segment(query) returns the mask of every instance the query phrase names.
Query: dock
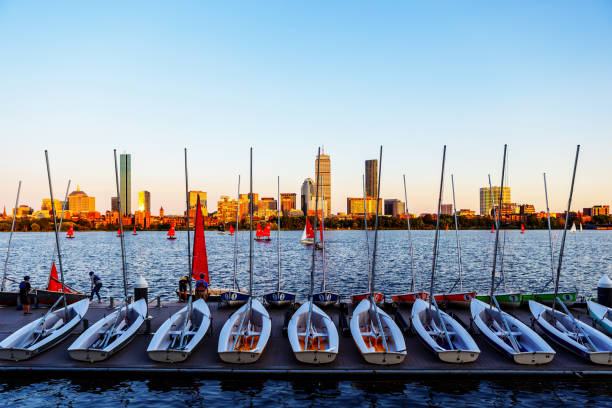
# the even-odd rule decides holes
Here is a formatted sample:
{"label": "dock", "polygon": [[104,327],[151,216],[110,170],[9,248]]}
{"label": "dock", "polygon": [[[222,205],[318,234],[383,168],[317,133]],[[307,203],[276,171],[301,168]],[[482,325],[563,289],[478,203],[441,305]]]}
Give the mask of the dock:
{"label": "dock", "polygon": [[[328,308],[327,312],[336,324],[340,338],[338,357],[333,363],[325,365],[311,365],[299,363],[294,357],[287,338],[283,334],[283,326],[287,309],[269,309],[272,322],[272,333],[266,349],[260,359],[252,364],[241,365],[223,363],[217,353],[218,335],[225,321],[235,309],[226,307],[216,302],[208,302],[213,317],[211,330],[189,358],[185,362],[172,364],[154,362],[147,357],[146,349],[153,333],[170,315],[185,305],[184,303],[149,303],[149,324],[143,325],[134,339],[129,345],[105,361],[94,363],[79,362],[70,359],[67,348],[85,328],[81,323],[66,340],[55,347],[29,360],[16,362],[0,360],[0,369],[6,372],[43,375],[57,374],[70,375],[110,373],[136,375],[168,374],[175,373],[206,376],[247,375],[278,377],[306,375],[346,377],[372,376],[446,376],[467,375],[487,377],[516,375],[565,376],[612,375],[612,366],[595,365],[565,350],[545,338],[557,353],[551,364],[536,366],[518,365],[503,356],[488,345],[481,334],[472,334],[482,353],[474,363],[464,364],[443,363],[423,345],[416,335],[406,334],[407,357],[403,363],[389,366],[367,364],[358,351],[351,337],[342,336],[339,321],[341,314],[339,307]],[[33,310],[33,315],[27,316],[13,308],[2,308],[0,312],[0,339],[4,339],[15,330],[43,314],[47,309]],[[91,324],[111,311],[108,304],[91,303],[85,318]],[[469,310],[450,309],[464,324],[469,325]],[[525,323],[530,324],[530,316],[527,310],[509,311]],[[591,324],[590,318],[582,309],[574,309],[576,316]],[[399,312],[406,322],[410,322],[410,308],[400,307]]]}

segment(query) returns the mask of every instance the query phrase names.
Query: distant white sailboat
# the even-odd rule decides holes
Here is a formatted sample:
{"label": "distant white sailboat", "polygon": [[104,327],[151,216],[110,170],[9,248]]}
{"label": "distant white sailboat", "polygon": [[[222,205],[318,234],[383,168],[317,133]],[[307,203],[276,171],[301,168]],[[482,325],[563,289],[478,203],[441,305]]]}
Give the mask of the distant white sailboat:
{"label": "distant white sailboat", "polygon": [[577,224],[573,223],[571,229],[570,228],[570,233],[572,234],[576,233],[576,225]]}

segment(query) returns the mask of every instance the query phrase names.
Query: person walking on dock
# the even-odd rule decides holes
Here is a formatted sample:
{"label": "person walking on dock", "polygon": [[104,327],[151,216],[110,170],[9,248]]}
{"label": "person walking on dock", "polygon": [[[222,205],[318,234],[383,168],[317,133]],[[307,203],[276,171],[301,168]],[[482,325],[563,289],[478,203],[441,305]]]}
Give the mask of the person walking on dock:
{"label": "person walking on dock", "polygon": [[20,302],[23,308],[24,314],[27,315],[31,314],[30,309],[31,305],[30,298],[30,294],[31,286],[29,282],[30,278],[28,275],[24,276],[24,280],[20,283],[19,287],[20,291]]}
{"label": "person walking on dock", "polygon": [[101,298],[99,292],[103,285],[102,284],[100,277],[92,272],[90,272],[91,288],[90,302],[94,300],[94,295],[96,295],[98,299],[98,302],[101,303]]}

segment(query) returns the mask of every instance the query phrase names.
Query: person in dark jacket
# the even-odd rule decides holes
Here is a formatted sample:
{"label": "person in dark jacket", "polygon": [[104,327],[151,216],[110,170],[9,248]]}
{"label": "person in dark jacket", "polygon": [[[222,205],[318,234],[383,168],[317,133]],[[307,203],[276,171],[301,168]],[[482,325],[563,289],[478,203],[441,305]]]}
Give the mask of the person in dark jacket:
{"label": "person in dark jacket", "polygon": [[195,287],[195,296],[198,300],[200,298],[206,300],[208,297],[208,284],[205,280],[204,278],[204,274],[200,274],[200,280],[197,281]]}
{"label": "person in dark jacket", "polygon": [[31,305],[29,293],[31,289],[31,286],[29,282],[30,278],[29,276],[24,276],[24,280],[20,283],[19,287],[20,291],[19,293],[20,301],[23,307],[24,315],[28,315],[31,314],[30,309]]}
{"label": "person in dark jacket", "polygon": [[179,281],[179,300],[182,301],[187,301],[188,299],[188,291],[189,283],[188,278],[187,276],[183,276]]}
{"label": "person in dark jacket", "polygon": [[[91,278],[93,286],[90,297],[90,301],[93,301],[94,295],[96,295],[98,299],[98,302],[101,303],[101,298],[99,292],[103,285],[102,284],[100,277],[97,275],[93,274]],[[91,271],[90,274],[92,274]]]}

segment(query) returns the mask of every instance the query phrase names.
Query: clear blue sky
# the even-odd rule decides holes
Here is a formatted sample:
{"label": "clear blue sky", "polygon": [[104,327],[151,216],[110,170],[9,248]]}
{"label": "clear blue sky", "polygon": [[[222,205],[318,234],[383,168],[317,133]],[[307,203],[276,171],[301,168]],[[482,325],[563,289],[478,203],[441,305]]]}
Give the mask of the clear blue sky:
{"label": "clear blue sky", "polygon": [[[281,191],[297,192],[304,177],[313,177],[316,146],[323,145],[332,158],[332,211],[346,211],[346,196],[360,196],[364,160],[376,157],[379,143],[384,145],[382,191],[384,198],[403,198],[401,175],[407,173],[411,212],[434,211],[443,143],[448,145],[447,174],[455,173],[458,207],[478,210],[478,188],[486,184],[488,172],[499,179],[503,142],[509,145],[509,177],[514,201],[543,207],[542,170],[550,173],[551,207],[560,211],[566,204],[575,144],[583,145],[573,208],[612,202],[612,1],[403,2],[317,1],[300,2],[136,2],[0,1],[0,204],[12,208],[18,179],[24,180],[22,202],[39,210],[42,197],[48,196],[43,150],[50,150],[56,195],[61,195],[68,177],[96,198],[98,211],[108,210],[114,190],[112,148],[132,153],[133,204],[138,190],[149,189],[155,214],[161,204],[172,214],[184,211],[182,148],[189,147],[191,188],[208,191],[211,210],[221,194],[235,195],[237,173],[248,176],[248,146],[254,146],[255,190],[265,196],[276,194],[276,175],[281,175]],[[450,188],[447,184],[445,202],[450,202]]]}

